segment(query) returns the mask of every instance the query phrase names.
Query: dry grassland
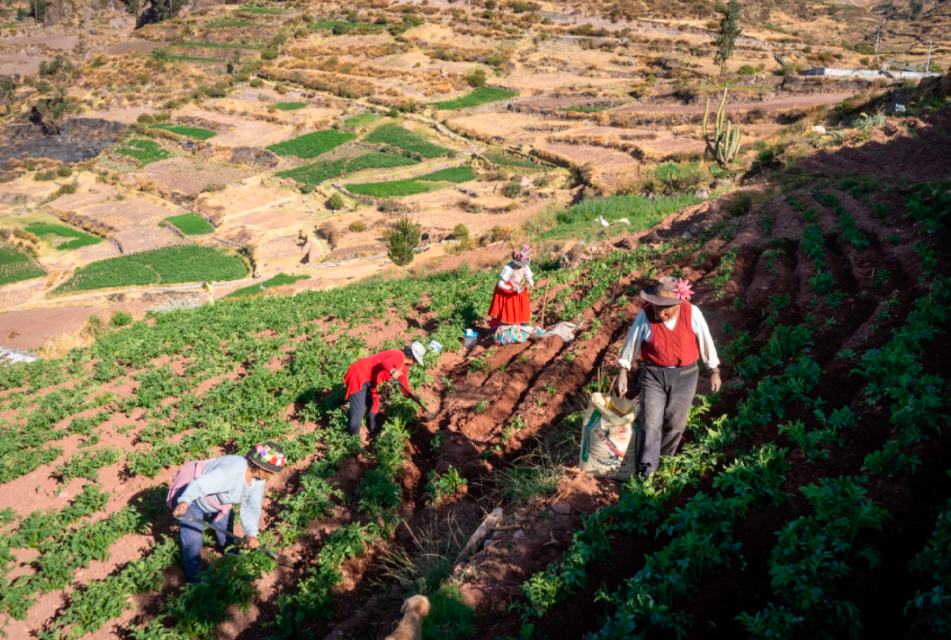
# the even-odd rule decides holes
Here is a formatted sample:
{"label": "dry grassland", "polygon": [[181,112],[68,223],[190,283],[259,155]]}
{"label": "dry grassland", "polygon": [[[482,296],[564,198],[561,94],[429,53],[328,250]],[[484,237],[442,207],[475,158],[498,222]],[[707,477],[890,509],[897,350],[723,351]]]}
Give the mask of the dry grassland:
{"label": "dry grassland", "polygon": [[546,119],[540,116],[510,112],[484,112],[476,115],[464,116],[449,119],[445,122],[453,130],[463,135],[492,144],[503,144],[516,147],[526,144],[533,144],[546,138],[551,134],[563,132],[572,128],[577,124],[560,120]]}
{"label": "dry grassland", "polygon": [[227,185],[239,182],[255,173],[242,168],[214,165],[183,157],[177,157],[156,162],[146,166],[134,176],[138,181],[153,181],[158,184],[159,188],[169,193],[177,193],[187,196],[196,196],[205,190],[223,188]]}

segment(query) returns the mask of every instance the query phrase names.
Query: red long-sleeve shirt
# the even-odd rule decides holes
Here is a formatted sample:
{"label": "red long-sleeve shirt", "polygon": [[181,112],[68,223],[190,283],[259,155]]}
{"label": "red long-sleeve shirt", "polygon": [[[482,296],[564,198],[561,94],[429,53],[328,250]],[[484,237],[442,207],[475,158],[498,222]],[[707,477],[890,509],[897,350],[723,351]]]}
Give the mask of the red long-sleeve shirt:
{"label": "red long-sleeve shirt", "polygon": [[367,382],[371,382],[370,391],[373,402],[370,411],[378,414],[380,402],[377,388],[380,383],[391,380],[390,370],[397,370],[402,392],[409,399],[411,391],[408,379],[408,366],[404,364],[404,352],[395,349],[380,352],[355,361],[349,368],[344,378],[344,382],[347,389],[347,397],[360,390]]}

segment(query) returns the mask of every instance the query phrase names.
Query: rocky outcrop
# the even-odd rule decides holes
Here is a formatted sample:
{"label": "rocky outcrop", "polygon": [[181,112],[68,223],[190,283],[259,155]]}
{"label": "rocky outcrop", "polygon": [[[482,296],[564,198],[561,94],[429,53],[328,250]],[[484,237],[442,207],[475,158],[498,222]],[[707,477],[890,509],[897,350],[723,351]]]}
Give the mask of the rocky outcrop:
{"label": "rocky outcrop", "polygon": [[232,152],[230,160],[232,163],[248,165],[266,168],[273,168],[279,163],[279,159],[277,155],[270,150],[250,147],[238,147]]}
{"label": "rocky outcrop", "polygon": [[[134,0],[127,3],[122,0],[48,0],[46,11],[45,24],[50,25],[81,20],[89,24],[105,12],[130,13],[134,11],[141,17],[150,13],[153,3],[149,0],[139,0],[137,10]],[[223,4],[228,4],[227,0],[186,0],[179,10],[178,15]]]}
{"label": "rocky outcrop", "polygon": [[27,122],[20,122],[9,124],[0,131],[0,166],[9,159],[44,158],[69,163],[84,161],[98,156],[105,147],[115,144],[125,132],[126,125],[106,120],[89,118],[73,118],[68,120],[61,126],[58,134],[52,135],[45,133],[42,126]]}

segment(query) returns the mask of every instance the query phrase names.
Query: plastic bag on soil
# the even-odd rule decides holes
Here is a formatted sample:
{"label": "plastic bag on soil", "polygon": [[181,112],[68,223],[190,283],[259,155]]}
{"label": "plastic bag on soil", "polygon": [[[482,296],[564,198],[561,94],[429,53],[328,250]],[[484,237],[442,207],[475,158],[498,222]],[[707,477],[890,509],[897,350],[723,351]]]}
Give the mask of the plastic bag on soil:
{"label": "plastic bag on soil", "polygon": [[626,481],[635,472],[636,462],[634,439],[634,434],[639,426],[640,402],[595,392],[591,397],[584,416],[579,465],[581,470],[595,477],[603,477]]}
{"label": "plastic bag on soil", "polygon": [[495,344],[500,346],[525,342],[530,336],[532,329],[518,325],[502,325],[496,331],[494,338]]}

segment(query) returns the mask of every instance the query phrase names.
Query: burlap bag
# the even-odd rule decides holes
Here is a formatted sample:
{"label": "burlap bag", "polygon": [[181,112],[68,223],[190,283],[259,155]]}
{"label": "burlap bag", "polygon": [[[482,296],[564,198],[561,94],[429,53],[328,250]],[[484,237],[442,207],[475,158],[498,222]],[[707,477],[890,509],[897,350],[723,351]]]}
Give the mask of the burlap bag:
{"label": "burlap bag", "polygon": [[625,481],[635,472],[635,455],[634,434],[639,425],[637,421],[640,411],[640,402],[600,393],[593,393],[584,416],[581,440],[581,449],[579,465],[582,470],[595,477],[605,477]]}

